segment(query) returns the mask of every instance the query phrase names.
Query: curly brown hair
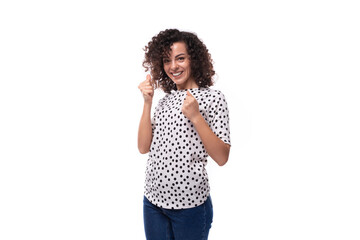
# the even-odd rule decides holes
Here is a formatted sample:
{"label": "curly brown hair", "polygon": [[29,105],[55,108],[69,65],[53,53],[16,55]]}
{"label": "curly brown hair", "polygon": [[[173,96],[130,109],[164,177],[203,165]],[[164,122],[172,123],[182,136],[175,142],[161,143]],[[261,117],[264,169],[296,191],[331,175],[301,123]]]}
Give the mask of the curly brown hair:
{"label": "curly brown hair", "polygon": [[214,84],[212,77],[216,74],[213,68],[213,61],[207,48],[203,42],[198,38],[196,34],[175,29],[166,29],[165,31],[161,31],[158,35],[154,36],[152,39],[144,49],[145,53],[145,58],[142,64],[146,72],[150,69],[155,88],[160,87],[164,92],[169,93],[173,90],[177,89],[176,85],[166,73],[164,70],[163,62],[163,58],[168,56],[171,50],[171,46],[176,42],[184,42],[186,46],[188,54],[190,57],[191,73],[196,83],[200,87],[208,87]]}

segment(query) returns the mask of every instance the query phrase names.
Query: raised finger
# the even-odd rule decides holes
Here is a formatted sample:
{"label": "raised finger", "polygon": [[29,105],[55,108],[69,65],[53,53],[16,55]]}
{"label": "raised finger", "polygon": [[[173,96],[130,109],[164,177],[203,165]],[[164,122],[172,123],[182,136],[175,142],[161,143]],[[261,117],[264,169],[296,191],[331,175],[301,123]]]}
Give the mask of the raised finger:
{"label": "raised finger", "polygon": [[146,84],[151,85],[152,83],[152,79],[150,74],[149,73],[146,77]]}

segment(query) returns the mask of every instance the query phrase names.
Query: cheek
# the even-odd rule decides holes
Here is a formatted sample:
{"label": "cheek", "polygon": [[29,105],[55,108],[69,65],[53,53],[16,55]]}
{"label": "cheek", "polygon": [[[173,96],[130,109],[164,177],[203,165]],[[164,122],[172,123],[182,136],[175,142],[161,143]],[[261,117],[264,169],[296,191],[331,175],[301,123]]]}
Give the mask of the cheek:
{"label": "cheek", "polygon": [[191,67],[189,65],[186,69],[188,74],[191,74]]}
{"label": "cheek", "polygon": [[186,68],[188,72],[191,72],[191,65],[189,64],[187,64]]}

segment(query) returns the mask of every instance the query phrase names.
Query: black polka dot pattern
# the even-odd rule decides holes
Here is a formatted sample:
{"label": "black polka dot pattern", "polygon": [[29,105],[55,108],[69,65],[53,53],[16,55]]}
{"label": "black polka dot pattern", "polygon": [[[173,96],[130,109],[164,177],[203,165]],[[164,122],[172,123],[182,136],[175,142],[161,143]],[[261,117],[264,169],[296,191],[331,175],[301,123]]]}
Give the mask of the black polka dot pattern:
{"label": "black polka dot pattern", "polygon": [[[145,195],[152,203],[160,207],[168,209],[183,209],[195,207],[205,202],[209,194],[210,188],[208,180],[208,176],[205,168],[208,155],[195,128],[192,124],[183,114],[181,110],[186,94],[186,89],[182,90],[177,90],[165,95],[159,102],[155,109],[154,115],[152,119],[152,128],[153,136],[146,168]],[[214,133],[225,143],[230,144],[229,114],[225,97],[219,90],[215,90],[208,88],[195,88],[189,90],[198,102],[200,112]]]}

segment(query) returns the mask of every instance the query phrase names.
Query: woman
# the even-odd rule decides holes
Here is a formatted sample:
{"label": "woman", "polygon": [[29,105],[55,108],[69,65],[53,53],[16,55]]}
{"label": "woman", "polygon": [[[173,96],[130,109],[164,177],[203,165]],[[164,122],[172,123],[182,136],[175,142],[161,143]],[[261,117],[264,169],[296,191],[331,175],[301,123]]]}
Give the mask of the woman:
{"label": "woman", "polygon": [[[140,83],[139,87],[144,99],[143,113],[140,122],[138,134],[138,148],[141,154],[149,153],[146,170],[144,205],[144,223],[146,238],[150,240],[174,239],[179,240],[195,240],[207,239],[213,216],[213,212],[207,173],[205,168],[208,155],[220,166],[224,165],[228,159],[230,148],[230,140],[229,121],[227,104],[224,95],[219,91],[208,88],[213,85],[214,72],[211,57],[206,47],[195,34],[174,29],[163,30],[151,40],[145,48],[145,58],[143,65],[147,72],[150,68],[152,77],[147,75],[146,80]],[[155,113],[151,119],[151,107],[155,87],[160,87],[166,94],[159,102],[155,109]]]}

